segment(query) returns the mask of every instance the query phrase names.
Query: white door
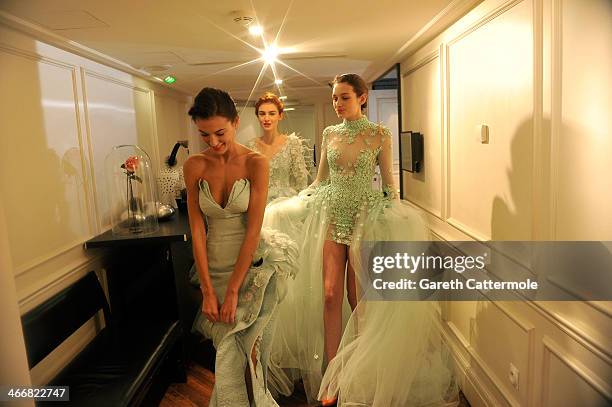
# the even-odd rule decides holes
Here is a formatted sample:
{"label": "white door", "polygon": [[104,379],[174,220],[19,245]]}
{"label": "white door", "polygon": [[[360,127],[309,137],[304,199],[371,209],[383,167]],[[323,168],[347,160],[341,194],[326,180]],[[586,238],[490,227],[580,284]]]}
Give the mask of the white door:
{"label": "white door", "polygon": [[[386,126],[391,130],[393,137],[393,175],[396,188],[399,188],[399,140],[398,133],[399,131],[397,90],[372,90],[369,92],[368,109],[368,117],[371,121],[380,123]],[[374,182],[380,185],[381,180],[377,170],[377,176]]]}

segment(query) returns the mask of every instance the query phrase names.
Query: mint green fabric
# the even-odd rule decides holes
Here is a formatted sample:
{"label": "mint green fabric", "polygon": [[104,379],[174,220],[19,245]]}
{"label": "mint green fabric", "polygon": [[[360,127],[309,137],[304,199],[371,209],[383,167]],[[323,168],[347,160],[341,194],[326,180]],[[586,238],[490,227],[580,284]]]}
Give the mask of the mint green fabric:
{"label": "mint green fabric", "polygon": [[[339,405],[388,407],[454,405],[456,401],[457,391],[445,346],[438,330],[437,303],[424,301],[374,302],[361,299],[352,315],[346,301],[342,311],[350,314],[337,355],[328,365],[325,361],[323,312],[324,300],[322,272],[323,266],[323,244],[328,240],[347,245],[359,286],[366,287],[369,281],[361,281],[360,249],[362,241],[429,241],[430,237],[424,218],[417,208],[399,199],[392,175],[392,143],[390,130],[363,117],[325,128],[323,136],[318,182],[295,197],[277,200],[268,205],[264,220],[264,226],[280,230],[295,240],[299,248],[299,272],[288,293],[292,300],[280,305],[279,314],[285,314],[286,325],[276,327],[284,330],[283,336],[290,339],[292,331],[295,340],[279,345],[275,339],[271,351],[275,366],[287,375],[274,374],[274,388],[288,388],[296,377],[302,378],[309,402],[339,395]],[[372,189],[372,179],[378,163],[384,185],[382,190]]]}
{"label": "mint green fabric", "polygon": [[[274,317],[278,304],[286,292],[286,280],[295,275],[297,263],[297,245],[285,235],[269,229],[262,229],[259,245],[254,256],[254,265],[249,270],[239,292],[235,324],[215,323],[209,321],[200,313],[195,320],[193,328],[212,340],[217,351],[215,366],[215,385],[209,406],[277,406],[267,387],[267,369]],[[250,193],[250,185],[246,179],[235,181],[226,205],[222,207],[213,199],[206,181],[200,180],[199,204],[208,225],[206,244],[209,271],[214,289],[219,302],[223,302],[229,280],[246,232],[246,215]],[[253,403],[249,404],[244,374],[247,366],[250,370],[252,379]],[[257,363],[253,365],[250,355],[254,346],[257,352]]]}
{"label": "mint green fabric", "polygon": [[[293,133],[287,136],[287,140],[278,152],[272,158],[269,163],[270,168],[268,197],[266,201],[270,202],[279,197],[288,197],[296,195],[307,186],[309,173],[306,164],[305,157],[305,153],[308,149],[304,145],[304,140]],[[255,138],[249,141],[246,146],[251,149],[259,152]]]}

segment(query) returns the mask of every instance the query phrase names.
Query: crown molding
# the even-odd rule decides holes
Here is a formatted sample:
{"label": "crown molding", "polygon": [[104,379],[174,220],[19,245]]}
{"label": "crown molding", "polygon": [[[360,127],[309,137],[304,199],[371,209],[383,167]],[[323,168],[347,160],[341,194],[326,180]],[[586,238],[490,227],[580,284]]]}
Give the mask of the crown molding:
{"label": "crown molding", "polygon": [[451,25],[465,15],[483,0],[453,0],[451,3],[435,16],[413,36],[407,41],[382,65],[383,67],[366,76],[366,82],[373,82],[390,69],[393,65],[402,61],[440,34]]}
{"label": "crown molding", "polygon": [[171,87],[155,79],[155,76],[143,70],[137,69],[126,63],[88,47],[84,45],[61,36],[50,30],[1,10],[0,11],[0,24],[8,27],[48,44],[59,48],[66,51],[129,74],[182,94],[186,96],[193,96],[189,93],[175,87]]}

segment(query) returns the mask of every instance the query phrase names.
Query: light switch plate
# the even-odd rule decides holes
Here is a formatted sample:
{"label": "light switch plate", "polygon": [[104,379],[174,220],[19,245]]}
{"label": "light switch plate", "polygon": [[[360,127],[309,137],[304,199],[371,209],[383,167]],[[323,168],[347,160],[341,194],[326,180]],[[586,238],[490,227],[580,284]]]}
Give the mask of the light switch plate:
{"label": "light switch plate", "polygon": [[482,124],[480,127],[480,142],[483,144],[489,144],[489,128],[486,124]]}
{"label": "light switch plate", "polygon": [[519,370],[511,363],[510,362],[509,374],[509,378],[510,382],[515,389],[518,390],[519,388]]}

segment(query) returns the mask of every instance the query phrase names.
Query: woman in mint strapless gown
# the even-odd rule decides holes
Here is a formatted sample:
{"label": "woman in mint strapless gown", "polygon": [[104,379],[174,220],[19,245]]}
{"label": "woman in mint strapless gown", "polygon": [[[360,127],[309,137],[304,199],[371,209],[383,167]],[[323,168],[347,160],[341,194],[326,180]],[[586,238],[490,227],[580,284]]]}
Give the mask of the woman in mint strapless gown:
{"label": "woman in mint strapless gown", "polygon": [[297,247],[287,236],[261,227],[265,208],[268,183],[268,164],[266,158],[234,141],[239,121],[234,102],[226,92],[206,87],[197,96],[189,112],[208,148],[201,153],[191,156],[184,165],[185,180],[187,188],[189,217],[196,266],[203,296],[202,312],[194,323],[194,328],[212,340],[217,351],[215,365],[215,385],[209,406],[277,406],[267,387],[267,367],[274,315],[284,292],[285,280],[296,271]]}
{"label": "woman in mint strapless gown", "polygon": [[[300,370],[309,399],[322,400],[324,405],[371,406],[390,407],[451,405],[456,403],[457,392],[445,347],[436,323],[439,318],[433,301],[370,301],[358,298],[356,286],[367,287],[367,281],[360,281],[360,250],[362,241],[428,241],[429,237],[425,223],[419,211],[408,203],[400,200],[393,181],[391,132],[386,127],[369,121],[362,113],[367,101],[367,88],[363,79],[354,74],[337,75],[333,83],[333,105],[343,123],[325,128],[323,133],[320,164],[315,182],[296,197],[277,201],[266,208],[264,225],[277,228],[295,239],[299,248],[299,274],[294,285],[300,284],[300,290],[296,290],[296,300],[302,312],[295,317],[300,328],[298,357]],[[380,167],[384,187],[382,191],[372,189],[372,181],[377,163]],[[352,314],[345,327],[342,317],[345,286]]]}

